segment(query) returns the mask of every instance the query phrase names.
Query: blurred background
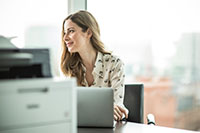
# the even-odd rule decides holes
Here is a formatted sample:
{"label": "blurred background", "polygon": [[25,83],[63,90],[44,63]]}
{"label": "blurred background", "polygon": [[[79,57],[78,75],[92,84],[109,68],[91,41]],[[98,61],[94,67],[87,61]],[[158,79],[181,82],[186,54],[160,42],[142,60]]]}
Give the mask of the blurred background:
{"label": "blurred background", "polygon": [[[108,0],[20,0],[0,0],[0,35],[7,37],[16,37],[11,41],[19,48],[49,48],[51,53],[52,74],[55,76],[60,76],[59,70],[59,66],[62,20],[69,15],[70,10],[80,9],[84,7],[93,14],[99,23],[101,31],[101,39],[109,50],[113,51],[113,54],[117,55],[125,62],[126,83],[136,83],[140,82],[144,84],[144,111],[145,115],[152,112],[155,116],[157,125],[171,127],[200,131],[200,16],[200,0]],[[144,121],[146,122],[146,117]]]}

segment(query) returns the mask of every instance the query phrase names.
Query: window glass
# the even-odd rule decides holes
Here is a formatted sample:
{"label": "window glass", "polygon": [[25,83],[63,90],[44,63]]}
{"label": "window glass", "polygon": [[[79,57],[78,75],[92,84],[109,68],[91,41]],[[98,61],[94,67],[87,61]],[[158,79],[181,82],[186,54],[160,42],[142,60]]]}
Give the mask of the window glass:
{"label": "window glass", "polygon": [[61,34],[62,22],[64,18],[68,16],[68,4],[67,0],[58,0],[60,1],[52,0],[0,0],[0,15],[1,19],[0,26],[0,35],[6,37],[15,37],[10,41],[19,48],[49,48],[51,53],[51,57],[52,71],[53,74],[57,75],[59,74],[58,70],[58,66],[59,50],[61,43]]}

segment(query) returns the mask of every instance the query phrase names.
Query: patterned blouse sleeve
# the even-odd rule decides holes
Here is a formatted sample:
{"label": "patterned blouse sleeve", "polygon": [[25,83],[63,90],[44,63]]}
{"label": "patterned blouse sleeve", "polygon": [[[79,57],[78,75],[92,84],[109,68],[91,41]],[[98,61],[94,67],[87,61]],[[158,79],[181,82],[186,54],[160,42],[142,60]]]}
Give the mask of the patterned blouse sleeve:
{"label": "patterned blouse sleeve", "polygon": [[111,83],[111,88],[115,89],[114,90],[114,103],[126,109],[128,113],[128,110],[124,107],[123,103],[124,97],[124,81],[125,77],[124,70],[124,63],[118,58],[114,61],[113,62],[113,66],[111,72],[111,79],[110,77],[111,81],[110,79]]}

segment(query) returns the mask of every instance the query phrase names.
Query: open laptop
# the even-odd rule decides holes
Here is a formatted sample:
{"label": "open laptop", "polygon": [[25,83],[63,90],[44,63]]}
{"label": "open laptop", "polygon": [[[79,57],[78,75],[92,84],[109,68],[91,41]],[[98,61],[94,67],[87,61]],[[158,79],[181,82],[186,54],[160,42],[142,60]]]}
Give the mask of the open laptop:
{"label": "open laptop", "polygon": [[78,105],[77,110],[78,116],[77,114],[78,120],[78,127],[114,127],[113,110],[113,90],[112,88],[108,88],[88,87],[77,87],[77,99]]}

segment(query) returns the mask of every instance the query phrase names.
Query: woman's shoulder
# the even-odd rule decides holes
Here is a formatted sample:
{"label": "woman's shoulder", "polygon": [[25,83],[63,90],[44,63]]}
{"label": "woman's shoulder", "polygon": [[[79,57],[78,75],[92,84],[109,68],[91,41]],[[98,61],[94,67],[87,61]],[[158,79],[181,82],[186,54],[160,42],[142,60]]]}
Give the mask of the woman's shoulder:
{"label": "woman's shoulder", "polygon": [[121,63],[119,64],[123,63],[119,56],[112,54],[102,54],[103,56],[103,60],[108,63]]}

